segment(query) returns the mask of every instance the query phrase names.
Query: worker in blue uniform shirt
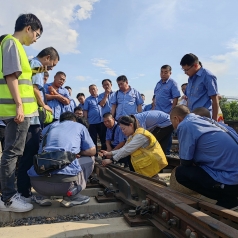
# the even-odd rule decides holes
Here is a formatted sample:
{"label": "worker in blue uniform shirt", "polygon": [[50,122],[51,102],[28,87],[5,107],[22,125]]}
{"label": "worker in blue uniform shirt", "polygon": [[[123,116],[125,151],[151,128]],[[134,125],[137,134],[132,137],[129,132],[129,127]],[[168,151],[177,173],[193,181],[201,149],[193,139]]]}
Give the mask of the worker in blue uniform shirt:
{"label": "worker in blue uniform shirt", "polygon": [[230,209],[237,206],[238,202],[237,198],[238,194],[238,162],[237,157],[238,135],[232,130],[230,130],[213,120],[205,117],[201,117],[190,112],[188,108],[183,105],[179,105],[172,110],[170,116],[172,124],[177,131],[180,148],[179,149],[179,154],[181,165],[176,168],[175,176],[177,181],[184,186],[205,196],[212,199],[217,200],[217,205]]}
{"label": "worker in blue uniform shirt", "polygon": [[139,122],[139,126],[144,128],[144,129],[148,130],[155,136],[157,140],[160,144],[162,149],[165,153],[170,139],[173,131],[173,127],[170,118],[169,114],[163,112],[158,110],[150,110],[152,111],[147,111],[140,113],[134,115],[138,122]]}
{"label": "worker in blue uniform shirt", "polygon": [[113,116],[117,120],[122,116],[129,115],[142,112],[142,107],[143,101],[139,92],[135,89],[130,86],[129,86],[127,77],[124,75],[122,75],[117,78],[117,82],[119,89],[115,93],[111,99],[111,101],[112,107],[111,112]]}
{"label": "worker in blue uniform shirt", "polygon": [[120,127],[117,123],[113,117],[111,113],[107,113],[103,115],[103,117],[104,123],[107,128],[106,135],[106,143],[107,151],[110,151],[119,149],[124,146],[124,145],[126,141],[126,137],[123,133]]}
{"label": "worker in blue uniform shirt", "polygon": [[106,148],[105,143],[106,132],[106,128],[102,121],[102,110],[100,105],[99,104],[98,90],[96,85],[93,84],[89,86],[89,91],[91,95],[87,98],[86,99],[84,105],[84,117],[88,120],[89,126],[89,133],[97,149],[97,136],[98,134],[101,144],[101,148],[104,149]]}
{"label": "worker in blue uniform shirt", "polygon": [[[33,157],[38,151],[40,142],[42,138],[41,135],[41,129],[42,125],[40,123],[39,116],[34,116],[36,117],[31,117],[30,124],[27,135],[26,140],[25,146],[23,154],[19,159],[18,164],[17,183],[18,191],[21,195],[22,199],[27,202],[31,202],[31,185],[29,176],[27,175],[27,171],[33,164]],[[59,60],[59,55],[57,50],[52,47],[47,47],[40,52],[37,56],[30,60],[30,65],[32,69],[38,67],[42,67],[42,68],[47,66],[48,70],[54,68],[57,64]],[[32,81],[34,89],[34,93],[37,100],[37,104],[42,107],[46,110],[52,113],[51,109],[46,103],[45,95],[44,90],[44,72],[32,75]]]}
{"label": "worker in blue uniform shirt", "polygon": [[64,87],[68,90],[69,94],[70,104],[64,107],[65,110],[63,111],[65,112],[67,111],[74,112],[75,107],[77,106],[73,98],[72,97],[72,88],[70,86],[66,86]]}
{"label": "worker in blue uniform shirt", "polygon": [[61,114],[66,111],[65,110],[64,107],[68,107],[66,106],[70,104],[70,98],[68,90],[65,88],[63,88],[63,86],[66,80],[66,75],[64,72],[60,71],[58,71],[54,77],[54,81],[51,83],[43,85],[45,90],[47,102],[49,107],[52,109],[53,113],[54,120],[59,120]]}
{"label": "worker in blue uniform shirt", "polygon": [[111,99],[114,94],[114,92],[112,90],[112,83],[110,79],[105,79],[102,81],[102,85],[105,91],[106,92],[100,93],[98,97],[99,105],[101,106],[102,116],[106,113],[110,113],[111,111]]}
{"label": "worker in blue uniform shirt", "polygon": [[203,68],[201,63],[196,55],[191,53],[183,56],[180,63],[185,74],[189,76],[188,80],[188,84],[186,88],[185,93],[188,99],[188,108],[192,111],[199,107],[204,107],[208,109],[211,113],[213,119],[216,120],[218,119],[218,114],[219,104],[218,95],[217,78],[208,70]]}
{"label": "worker in blue uniform shirt", "polygon": [[[51,172],[50,176],[39,176],[36,172],[33,165],[27,172],[31,179],[31,183],[33,187],[42,197],[34,197],[35,201],[42,206],[46,206],[51,205],[50,196],[63,196],[63,199],[60,204],[61,206],[68,207],[83,204],[88,202],[90,198],[79,193],[86,187],[86,181],[93,171],[94,163],[94,158],[92,157],[96,151],[95,146],[85,126],[76,122],[76,116],[70,112],[66,112],[60,115],[60,121],[57,121],[47,126],[43,131],[43,140],[40,146],[39,153],[45,152],[66,151],[78,155],[78,158],[74,159],[69,165],[62,169]],[[69,192],[74,191],[74,195],[70,196]],[[43,146],[44,140],[46,142]]]}
{"label": "worker in blue uniform shirt", "polygon": [[156,107],[155,102],[155,95],[153,95],[152,102],[151,104],[145,105],[143,111],[155,110],[155,105]]}
{"label": "worker in blue uniform shirt", "polygon": [[156,85],[154,92],[156,104],[155,110],[159,110],[166,113],[170,113],[171,109],[175,106],[176,106],[178,102],[178,98],[180,97],[180,92],[177,83],[171,78],[172,70],[171,66],[167,65],[163,65],[161,68],[161,72],[160,73],[161,79]]}

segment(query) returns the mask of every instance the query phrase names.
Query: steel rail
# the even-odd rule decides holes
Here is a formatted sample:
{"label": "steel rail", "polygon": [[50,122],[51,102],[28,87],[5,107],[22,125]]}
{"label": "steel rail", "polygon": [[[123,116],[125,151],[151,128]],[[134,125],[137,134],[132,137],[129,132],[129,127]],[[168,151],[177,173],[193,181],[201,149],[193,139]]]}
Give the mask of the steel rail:
{"label": "steel rail", "polygon": [[[180,193],[171,190],[165,186],[159,181],[155,179],[149,179],[146,177],[124,169],[118,166],[112,165],[108,166],[107,168],[100,165],[96,165],[95,170],[98,175],[99,180],[102,185],[106,187],[111,183],[119,190],[115,195],[115,197],[130,205],[135,207],[141,204],[141,200],[147,199],[149,205],[156,208],[149,218],[150,222],[154,224],[159,230],[166,234],[165,237],[189,237],[206,238],[211,237],[238,238],[238,230],[232,228],[237,226],[238,217],[235,212],[212,204],[207,203],[199,199],[184,195]],[[137,192],[138,198],[136,202],[130,194]],[[127,189],[123,188],[127,193],[126,197],[120,190],[123,186],[127,186]],[[113,173],[114,179],[111,177],[110,173]],[[117,180],[115,183],[115,177]]]}

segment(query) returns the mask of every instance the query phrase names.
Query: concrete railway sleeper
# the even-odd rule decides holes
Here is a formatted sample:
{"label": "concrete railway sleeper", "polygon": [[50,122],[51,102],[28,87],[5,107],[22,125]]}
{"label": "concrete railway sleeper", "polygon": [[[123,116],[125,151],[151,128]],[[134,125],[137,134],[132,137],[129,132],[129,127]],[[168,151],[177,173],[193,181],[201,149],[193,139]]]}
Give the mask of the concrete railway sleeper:
{"label": "concrete railway sleeper", "polygon": [[[134,208],[130,210],[128,214],[124,214],[124,217],[131,226],[136,226],[147,225],[149,222],[159,229],[164,235],[164,237],[191,237],[189,238],[227,237],[238,238],[238,213],[209,203],[197,198],[180,193],[171,189],[162,181],[155,179],[149,179],[146,177],[129,171],[115,165],[111,165],[107,167],[103,167],[100,165],[95,165],[95,173],[99,183],[106,188],[110,187],[117,191],[110,196],[121,200]],[[100,196],[95,197],[102,197],[102,192],[99,192]]]}

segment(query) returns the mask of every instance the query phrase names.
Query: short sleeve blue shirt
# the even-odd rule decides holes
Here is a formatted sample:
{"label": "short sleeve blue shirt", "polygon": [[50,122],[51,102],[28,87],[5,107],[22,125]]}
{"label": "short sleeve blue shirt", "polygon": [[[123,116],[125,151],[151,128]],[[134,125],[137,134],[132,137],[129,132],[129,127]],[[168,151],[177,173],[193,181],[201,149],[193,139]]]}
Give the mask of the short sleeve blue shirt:
{"label": "short sleeve blue shirt", "polygon": [[[55,99],[47,101],[49,107],[52,109],[53,113],[54,119],[59,119],[61,114],[66,111],[65,107],[67,108],[66,106],[57,100]],[[59,94],[69,99],[70,99],[69,93],[68,90],[62,87],[60,87],[57,91]],[[45,92],[46,94],[50,94],[49,90],[48,89],[49,86],[52,86],[53,83],[49,83],[44,85]]]}
{"label": "short sleeve blue shirt", "polygon": [[[32,83],[33,85],[37,85],[39,90],[41,95],[43,101],[44,99],[43,93],[42,91],[44,84],[43,77],[44,79],[44,73],[37,73],[32,76]],[[29,61],[31,68],[40,67],[42,66],[42,64],[37,57],[35,57]],[[35,117],[31,117],[30,121],[30,125],[40,125],[39,117],[37,116],[33,116]]]}
{"label": "short sleeve blue shirt", "polygon": [[[111,111],[111,106],[112,108],[111,99],[115,93],[116,92],[110,92],[110,95],[109,93],[108,98],[105,105],[102,107],[101,106],[102,116],[106,113],[112,112]],[[104,97],[105,93],[106,92],[99,94],[98,98],[98,102],[100,103]]]}
{"label": "short sleeve blue shirt", "polygon": [[149,104],[145,106],[143,110],[143,111],[147,111],[152,110],[152,104]]}
{"label": "short sleeve blue shirt", "polygon": [[[58,151],[69,151],[73,153],[77,154],[81,151],[89,149],[95,146],[92,140],[86,127],[79,123],[70,121],[65,121],[61,122],[56,122],[50,125],[43,130],[42,134],[45,135],[49,128],[49,134],[48,132],[46,144],[43,150],[49,152]],[[63,169],[51,172],[53,174],[77,175],[82,169],[80,165],[78,159],[75,159],[71,164],[67,166]],[[33,166],[28,172],[28,176],[38,176],[35,171]],[[42,144],[39,149],[39,153],[42,153]]]}
{"label": "short sleeve blue shirt", "polygon": [[74,100],[70,97],[70,104],[69,105],[65,105],[64,109],[62,110],[65,111],[69,111],[74,113],[74,109],[76,106],[76,104]]}
{"label": "short sleeve blue shirt", "polygon": [[215,76],[209,71],[203,68],[200,68],[198,72],[194,75],[188,79],[188,85],[187,85],[185,93],[188,98],[188,108],[192,111],[197,108],[200,107],[204,107],[211,111],[212,109],[212,101],[210,97],[218,94],[217,81],[216,76]]}
{"label": "short sleeve blue shirt", "polygon": [[162,111],[169,114],[172,108],[173,99],[175,98],[179,98],[180,96],[180,92],[176,82],[172,79],[170,78],[165,82],[164,82],[161,80],[158,82],[154,90],[154,92],[156,103],[155,109],[158,110]]}
{"label": "short sleeve blue shirt", "polygon": [[133,88],[129,88],[131,89],[125,93],[119,90],[116,92],[115,93],[111,99],[111,104],[117,105],[116,112],[116,120],[117,120],[122,116],[134,114],[138,113],[137,112],[137,106],[143,104],[143,100],[139,92]]}
{"label": "short sleeve blue shirt", "polygon": [[136,118],[140,124],[140,126],[147,130],[150,130],[156,127],[160,127],[163,128],[171,125],[173,123],[171,123],[169,114],[165,113],[161,111],[155,110],[150,110],[152,111],[148,111],[136,114],[135,115]]}
{"label": "short sleeve blue shirt", "polygon": [[[116,120],[115,123],[113,127],[111,128],[107,128],[106,135],[106,140],[112,141],[111,142],[111,143],[113,146],[117,146],[120,143],[126,141],[126,137],[123,133],[119,125],[118,126]],[[114,139],[112,142],[113,137],[112,139],[112,134],[113,130],[115,127],[116,126],[114,137]]]}
{"label": "short sleeve blue shirt", "polygon": [[[188,160],[192,160],[199,166],[205,170],[214,180],[224,184],[231,185],[238,184],[238,170],[237,147],[236,143],[228,133],[221,129],[217,126],[207,121],[201,117],[192,113],[187,115],[183,121],[178,125],[177,131],[180,149],[179,150],[179,155],[181,159]],[[238,142],[238,136],[233,129],[226,126],[226,127],[233,135]]]}
{"label": "short sleeve blue shirt", "polygon": [[88,112],[88,120],[89,124],[97,124],[101,122],[102,122],[102,115],[101,106],[97,103],[99,103],[98,95],[97,97],[89,96],[85,101],[83,110]]}

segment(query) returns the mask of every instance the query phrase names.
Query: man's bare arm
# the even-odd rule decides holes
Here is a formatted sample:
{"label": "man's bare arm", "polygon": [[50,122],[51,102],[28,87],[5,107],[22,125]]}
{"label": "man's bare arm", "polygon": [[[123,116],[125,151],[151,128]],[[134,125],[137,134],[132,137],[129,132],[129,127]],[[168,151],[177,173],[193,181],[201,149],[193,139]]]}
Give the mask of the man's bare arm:
{"label": "man's bare arm", "polygon": [[178,98],[174,98],[173,100],[172,109],[176,106],[178,102]]}
{"label": "man's bare arm", "polygon": [[65,105],[69,105],[70,104],[70,100],[67,98],[59,94],[54,95],[48,94],[46,94],[46,98],[48,102],[49,101],[55,99],[59,101]]}
{"label": "man's bare arm", "polygon": [[88,111],[84,110],[83,112],[83,116],[87,119],[88,119]]}
{"label": "man's bare arm", "polygon": [[107,151],[111,151],[112,149],[111,145],[111,141],[110,140],[106,140],[106,143]]}
{"label": "man's bare arm", "polygon": [[104,98],[100,101],[99,105],[102,107],[104,107],[107,101],[108,97],[109,94],[106,92],[105,91]]}
{"label": "man's bare arm", "polygon": [[218,118],[218,116],[219,102],[218,97],[217,95],[213,95],[215,96],[211,96],[212,102],[212,120],[213,118],[216,122]]}
{"label": "man's bare arm", "polygon": [[37,85],[34,84],[33,86],[34,90],[34,92],[38,105],[42,107],[46,110],[51,112],[52,114],[52,109],[47,105],[46,105],[42,99],[40,92],[40,91]]}
{"label": "man's bare arm", "polygon": [[125,145],[125,141],[121,142],[112,150],[117,150],[121,148]]}
{"label": "man's bare arm", "polygon": [[111,113],[114,118],[115,118],[116,106],[116,104],[113,104],[111,108]]}
{"label": "man's bare arm", "polygon": [[96,147],[95,146],[91,148],[80,152],[80,155],[87,156],[94,156],[96,153]]}
{"label": "man's bare arm", "polygon": [[137,111],[138,113],[142,112],[142,105],[138,105],[137,107]]}

